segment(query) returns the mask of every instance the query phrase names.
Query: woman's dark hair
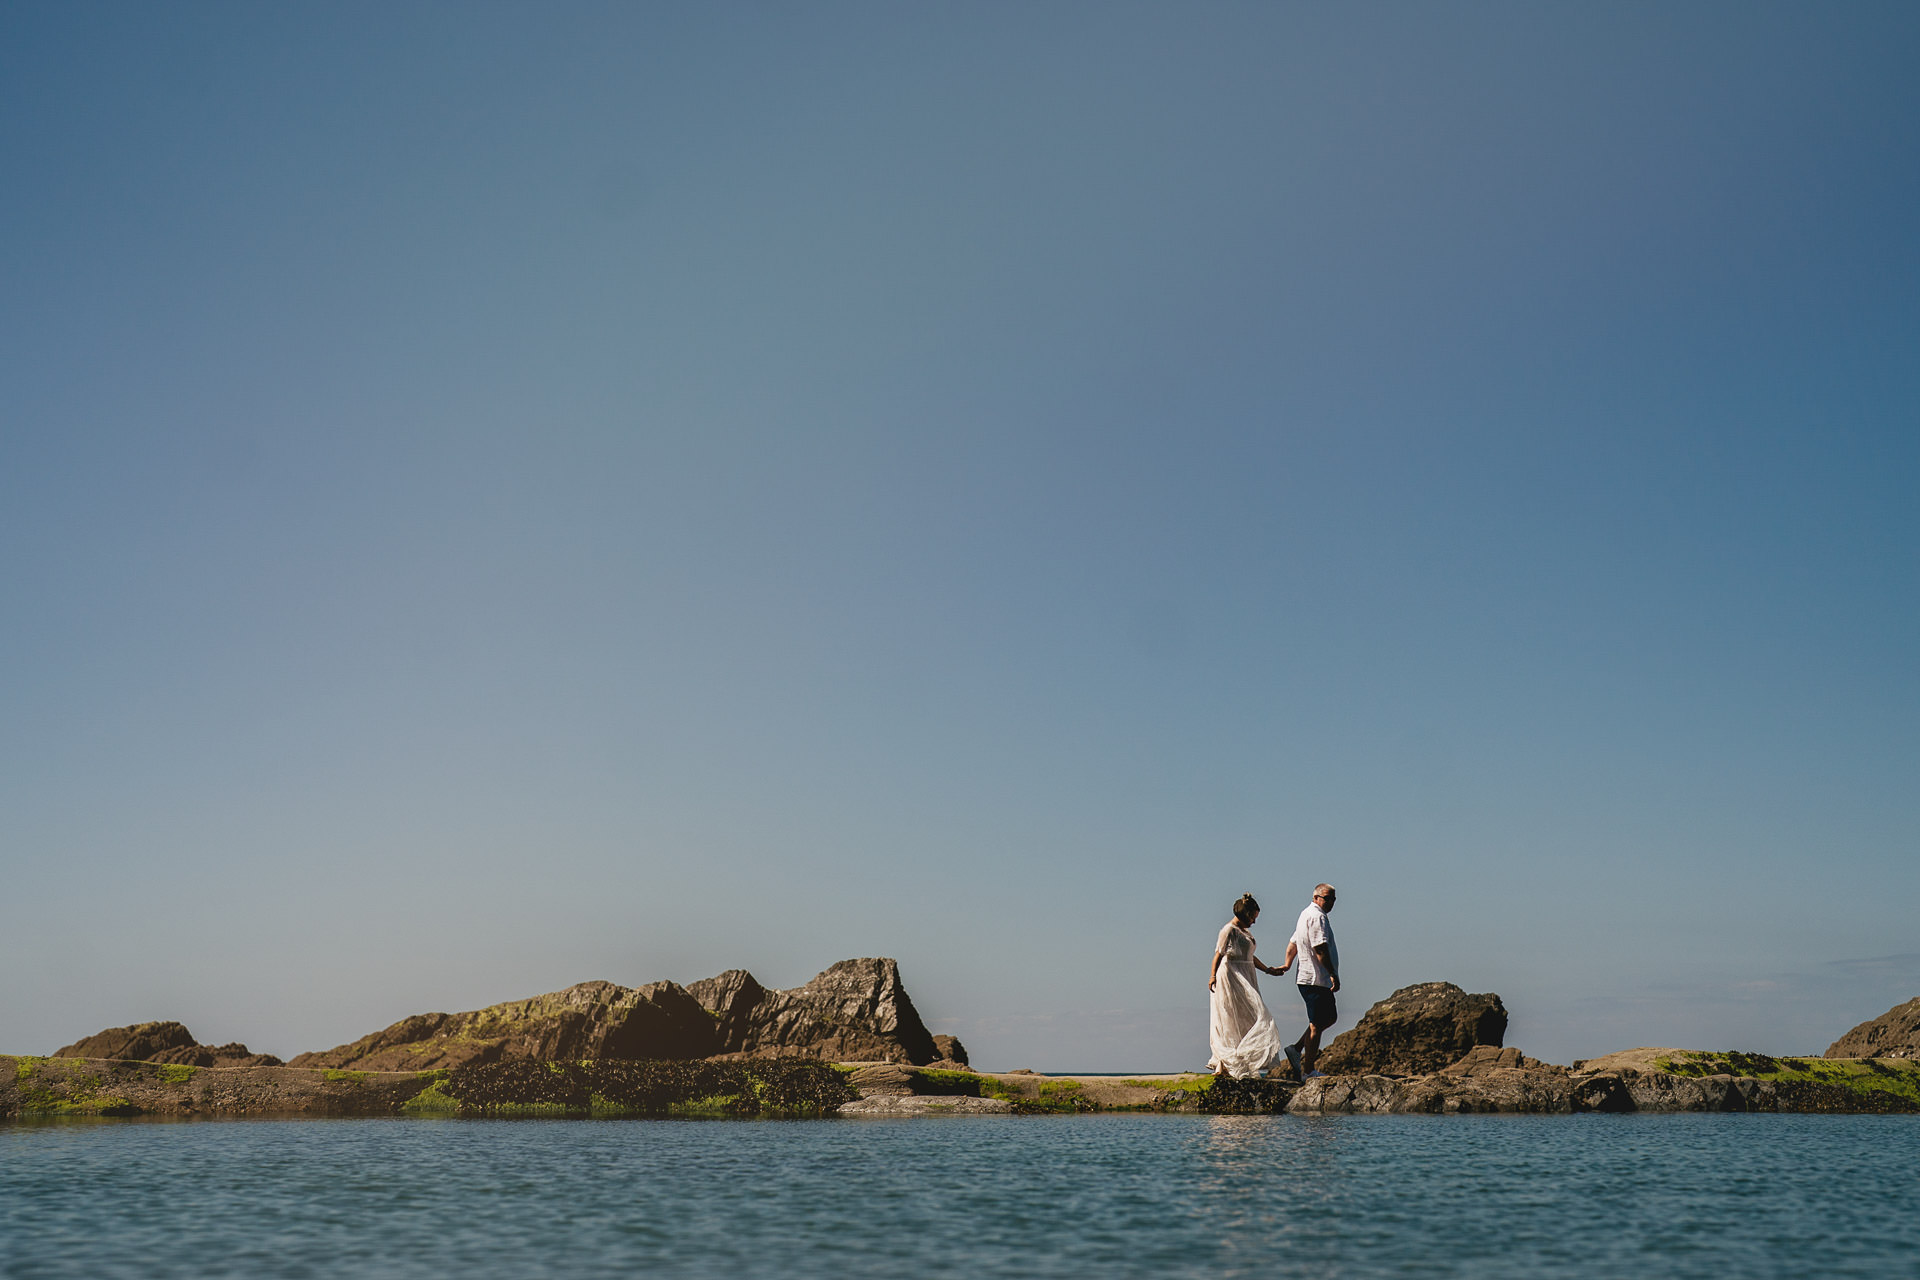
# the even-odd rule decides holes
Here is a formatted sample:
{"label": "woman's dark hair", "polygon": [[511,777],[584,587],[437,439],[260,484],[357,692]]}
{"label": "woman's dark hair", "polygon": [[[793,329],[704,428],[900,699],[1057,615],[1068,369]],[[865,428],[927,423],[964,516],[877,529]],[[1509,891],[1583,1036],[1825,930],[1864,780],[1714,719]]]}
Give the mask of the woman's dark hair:
{"label": "woman's dark hair", "polygon": [[1259,904],[1251,893],[1245,893],[1235,901],[1232,908],[1232,913],[1238,922],[1244,926],[1260,909]]}

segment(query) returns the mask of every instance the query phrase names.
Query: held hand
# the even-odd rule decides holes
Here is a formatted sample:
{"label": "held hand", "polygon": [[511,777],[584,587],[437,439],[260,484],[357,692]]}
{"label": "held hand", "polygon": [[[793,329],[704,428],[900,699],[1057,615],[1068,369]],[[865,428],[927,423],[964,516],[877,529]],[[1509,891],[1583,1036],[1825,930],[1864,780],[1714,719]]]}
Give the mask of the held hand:
{"label": "held hand", "polygon": [[1337,975],[1331,977],[1331,985],[1330,990],[1337,993],[1340,989],[1340,981]]}
{"label": "held hand", "polygon": [[1216,985],[1217,979],[1210,979],[1209,988],[1210,993],[1216,989]]}

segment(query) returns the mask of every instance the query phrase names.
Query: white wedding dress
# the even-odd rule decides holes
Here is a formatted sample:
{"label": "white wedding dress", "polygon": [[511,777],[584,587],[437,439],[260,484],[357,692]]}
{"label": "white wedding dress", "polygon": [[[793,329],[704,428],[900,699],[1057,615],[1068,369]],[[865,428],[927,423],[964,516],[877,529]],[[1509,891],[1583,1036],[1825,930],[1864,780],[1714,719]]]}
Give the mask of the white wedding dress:
{"label": "white wedding dress", "polygon": [[1225,1071],[1236,1078],[1262,1076],[1282,1058],[1283,1050],[1276,1025],[1260,994],[1253,960],[1254,938],[1231,920],[1222,930],[1215,952],[1225,952],[1219,964],[1210,1003],[1211,1072]]}

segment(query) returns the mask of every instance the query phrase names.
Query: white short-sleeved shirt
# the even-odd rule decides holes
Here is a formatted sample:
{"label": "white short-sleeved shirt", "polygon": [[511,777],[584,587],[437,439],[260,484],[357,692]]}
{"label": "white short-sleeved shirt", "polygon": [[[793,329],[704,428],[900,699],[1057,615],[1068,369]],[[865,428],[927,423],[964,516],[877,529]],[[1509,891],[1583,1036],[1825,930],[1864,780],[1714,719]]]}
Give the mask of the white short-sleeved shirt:
{"label": "white short-sleeved shirt", "polygon": [[[1331,987],[1334,973],[1338,971],[1339,963],[1338,952],[1327,913],[1316,904],[1310,903],[1300,915],[1292,940],[1297,949],[1298,974],[1297,981],[1300,985]],[[1316,945],[1325,945],[1332,967],[1331,972],[1317,961],[1312,949]]]}

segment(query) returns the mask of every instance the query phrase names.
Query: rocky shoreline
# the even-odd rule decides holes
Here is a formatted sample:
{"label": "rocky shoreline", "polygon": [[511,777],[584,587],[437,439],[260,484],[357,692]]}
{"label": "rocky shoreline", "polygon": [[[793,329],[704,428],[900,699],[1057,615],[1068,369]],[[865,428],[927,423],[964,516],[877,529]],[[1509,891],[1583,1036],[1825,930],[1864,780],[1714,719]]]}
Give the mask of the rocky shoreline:
{"label": "rocky shoreline", "polygon": [[835,1064],[803,1059],[540,1062],[529,1060],[412,1072],[266,1066],[207,1067],[107,1059],[0,1057],[0,1120],[50,1116],[246,1117],[439,1115],[874,1116],[1152,1112],[1223,1114],[1393,1114],[1705,1112],[1920,1113],[1920,1063],[1904,1060],[1771,1059],[1766,1077],[1720,1071],[1725,1055],[1650,1050],[1671,1069],[1597,1062],[1579,1070],[1542,1064],[1519,1065],[1515,1051],[1482,1047],[1442,1072],[1419,1076],[1331,1076],[1302,1083],[1275,1079],[1217,1080],[1208,1076],[1079,1077],[911,1067],[893,1063]]}
{"label": "rocky shoreline", "polygon": [[841,961],[798,989],[769,990],[739,969],[683,987],[663,982],[632,989],[601,981],[468,1013],[416,1015],[349,1044],[281,1062],[240,1045],[200,1046],[181,1023],[163,1022],[108,1029],[45,1057],[0,1055],[0,1121],[55,1116],[207,1117],[436,1115],[867,1116],[1153,1112],[1224,1114],[1387,1114],[1711,1112],[1920,1113],[1920,999],[1853,1029],[1818,1059],[1671,1049],[1638,1049],[1564,1066],[1540,1062],[1502,1044],[1508,1017],[1499,996],[1428,982],[1396,991],[1330,1044],[1322,1062],[1329,1074],[1317,1079],[1219,1079],[1199,1074],[1087,1077],[975,1072],[958,1040],[929,1033],[905,992],[894,960]]}

